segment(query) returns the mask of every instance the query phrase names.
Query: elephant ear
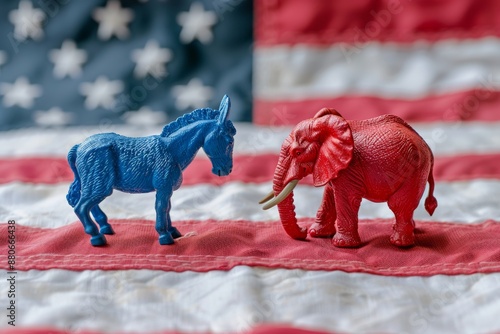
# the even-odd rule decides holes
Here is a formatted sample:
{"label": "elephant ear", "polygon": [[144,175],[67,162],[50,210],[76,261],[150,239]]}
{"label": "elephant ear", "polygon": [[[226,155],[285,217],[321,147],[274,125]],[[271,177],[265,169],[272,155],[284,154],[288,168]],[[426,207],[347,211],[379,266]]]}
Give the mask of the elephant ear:
{"label": "elephant ear", "polygon": [[326,115],[335,115],[341,117],[342,117],[338,111],[334,109],[330,108],[323,108],[317,112],[313,118],[318,118],[322,117]]}
{"label": "elephant ear", "polygon": [[320,111],[315,117],[313,127],[318,136],[321,145],[319,151],[313,170],[313,180],[315,186],[323,186],[329,181],[337,177],[339,172],[348,166],[352,158],[354,144],[351,129],[346,120],[336,111],[332,109],[325,110],[326,108]]}
{"label": "elephant ear", "polygon": [[281,147],[278,163],[276,169],[274,176],[275,180],[274,179],[275,184],[281,184],[284,180],[288,178],[289,174],[294,174],[294,170],[289,169],[294,167],[290,165],[291,157],[290,152],[290,148],[294,140],[294,135],[293,130],[289,135],[284,141]]}

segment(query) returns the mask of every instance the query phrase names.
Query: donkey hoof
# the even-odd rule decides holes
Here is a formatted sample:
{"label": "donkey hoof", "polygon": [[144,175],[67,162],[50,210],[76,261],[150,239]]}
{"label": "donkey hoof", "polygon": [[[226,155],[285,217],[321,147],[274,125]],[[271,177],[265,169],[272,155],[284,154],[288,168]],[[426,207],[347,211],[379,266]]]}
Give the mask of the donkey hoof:
{"label": "donkey hoof", "polygon": [[93,236],[92,236],[90,240],[92,246],[103,246],[107,244],[106,239],[104,235],[100,234],[97,235]]}
{"label": "donkey hoof", "polygon": [[101,234],[114,235],[115,233],[111,225],[105,225],[100,228],[100,232]]}
{"label": "donkey hoof", "polygon": [[182,236],[182,235],[178,230],[177,228],[173,227],[168,230],[168,231],[174,239],[176,239]]}
{"label": "donkey hoof", "polygon": [[172,234],[168,233],[166,234],[160,235],[159,240],[160,245],[169,245],[174,243],[174,238],[170,235]]}

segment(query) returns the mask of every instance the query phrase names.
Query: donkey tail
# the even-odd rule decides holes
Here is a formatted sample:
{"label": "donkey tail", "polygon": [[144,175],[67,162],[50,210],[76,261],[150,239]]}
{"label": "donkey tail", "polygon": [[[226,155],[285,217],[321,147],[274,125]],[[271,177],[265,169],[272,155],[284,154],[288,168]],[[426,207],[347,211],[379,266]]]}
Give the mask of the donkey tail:
{"label": "donkey tail", "polygon": [[74,207],[80,199],[80,195],[81,185],[80,178],[75,164],[77,153],[76,155],[77,148],[78,150],[78,145],[74,145],[70,150],[67,157],[69,165],[74,174],[75,178],[69,188],[68,195],[67,193],[66,198],[70,206]]}
{"label": "donkey tail", "polygon": [[431,166],[428,177],[429,189],[428,197],[426,199],[424,204],[426,211],[431,215],[431,217],[438,205],[436,198],[433,196],[434,188],[433,167],[434,163],[434,159],[431,155]]}

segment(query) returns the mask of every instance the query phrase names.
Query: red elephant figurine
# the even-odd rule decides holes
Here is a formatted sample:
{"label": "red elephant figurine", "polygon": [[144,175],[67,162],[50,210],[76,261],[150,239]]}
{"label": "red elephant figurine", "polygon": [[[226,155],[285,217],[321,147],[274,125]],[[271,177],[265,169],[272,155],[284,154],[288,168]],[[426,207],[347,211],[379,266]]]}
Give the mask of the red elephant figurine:
{"label": "red elephant figurine", "polygon": [[[428,181],[429,193],[424,205],[427,211],[431,216],[438,205],[433,195],[434,188],[433,169],[434,158],[430,148],[418,133],[399,117],[392,115],[385,115],[365,120],[346,120],[334,109],[323,108],[312,118],[300,122],[283,143],[278,163],[274,174],[273,191],[260,202],[266,203],[264,210],[277,204],[283,227],[288,235],[295,239],[305,239],[308,231],[312,237],[333,237],[333,244],[338,247],[357,247],[361,242],[358,232],[358,212],[362,198],[375,202],[387,202],[396,219],[390,239],[391,243],[398,246],[412,246],[415,240],[413,214],[419,203]],[[300,179],[311,173],[313,177],[314,186],[325,186],[323,198],[314,224],[307,230],[297,225],[293,202],[293,189]]]}

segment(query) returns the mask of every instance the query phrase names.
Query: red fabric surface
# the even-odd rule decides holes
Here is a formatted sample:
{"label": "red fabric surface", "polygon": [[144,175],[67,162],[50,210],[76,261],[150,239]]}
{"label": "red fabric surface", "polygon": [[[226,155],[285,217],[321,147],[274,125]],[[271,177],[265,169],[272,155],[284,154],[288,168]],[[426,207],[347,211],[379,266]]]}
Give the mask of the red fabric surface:
{"label": "red fabric surface", "polygon": [[258,46],[266,45],[287,44],[291,45],[304,43],[322,45],[341,42],[354,44],[369,40],[404,42],[412,42],[419,39],[434,41],[447,38],[477,38],[489,35],[500,36],[500,21],[498,17],[500,2],[493,0],[442,0],[438,1],[430,0],[415,1],[399,0],[356,0],[344,1],[316,0],[312,7],[310,1],[298,0],[255,0],[255,38]]}
{"label": "red fabric surface", "polygon": [[289,100],[281,101],[273,101],[255,100],[253,122],[260,125],[269,125],[273,126],[286,125],[294,125],[307,118],[312,118],[322,107],[330,107],[336,109],[347,119],[365,119],[386,114],[393,114],[401,117],[408,122],[427,122],[478,121],[500,121],[500,114],[497,109],[500,104],[500,92],[494,90],[490,87],[483,87],[483,90],[472,90],[439,95],[427,96],[421,99],[388,99],[372,96],[344,96],[331,98],[327,97],[293,101]]}
{"label": "red fabric surface", "polygon": [[[476,225],[471,225],[435,222],[417,222],[416,246],[404,250],[389,243],[392,220],[361,220],[359,229],[362,242],[361,248],[351,249],[334,248],[331,244],[331,240],[310,238],[306,241],[298,241],[287,237],[279,222],[219,221],[190,221],[176,222],[175,226],[187,237],[178,239],[174,245],[160,246],[153,222],[141,220],[111,220],[117,235],[107,236],[108,245],[100,248],[91,246],[81,224],[77,222],[55,229],[43,229],[16,225],[16,270],[46,269],[95,270],[152,269],[178,272],[191,271],[228,270],[238,265],[259,266],[263,267],[314,270],[340,270],[348,272],[360,272],[391,276],[424,276],[440,274],[466,274],[496,272],[500,271],[500,249],[497,244],[500,237],[500,223],[489,221]],[[6,235],[7,224],[0,224],[0,233]],[[7,239],[3,237],[0,246],[6,248]],[[311,224],[313,219],[304,219],[301,224]],[[7,261],[3,261],[2,267],[7,270]]]}
{"label": "red fabric surface", "polygon": [[[269,153],[269,154],[234,156],[234,167],[231,175],[223,177],[214,176],[211,172],[211,164],[208,159],[198,158],[183,172],[183,185],[206,184],[220,185],[236,181],[258,183],[271,182],[278,159],[278,154]],[[41,184],[53,184],[61,182],[69,182],[75,179],[65,159],[59,158],[23,158],[21,159],[0,159],[0,184],[16,181]],[[471,180],[479,178],[494,179],[500,179],[500,154],[472,154],[455,156],[435,157],[434,176],[437,181]],[[300,183],[312,185],[312,179],[308,176]]]}

